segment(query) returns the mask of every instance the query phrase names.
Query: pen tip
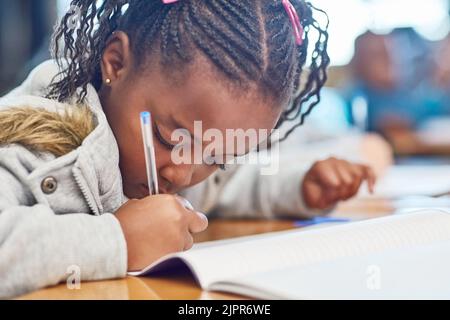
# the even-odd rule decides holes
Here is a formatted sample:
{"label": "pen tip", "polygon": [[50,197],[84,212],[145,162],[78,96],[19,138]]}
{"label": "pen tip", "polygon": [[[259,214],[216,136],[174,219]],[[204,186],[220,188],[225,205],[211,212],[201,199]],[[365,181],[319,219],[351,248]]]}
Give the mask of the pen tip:
{"label": "pen tip", "polygon": [[144,123],[150,123],[150,120],[151,116],[150,112],[146,111],[145,112],[141,112],[140,116]]}

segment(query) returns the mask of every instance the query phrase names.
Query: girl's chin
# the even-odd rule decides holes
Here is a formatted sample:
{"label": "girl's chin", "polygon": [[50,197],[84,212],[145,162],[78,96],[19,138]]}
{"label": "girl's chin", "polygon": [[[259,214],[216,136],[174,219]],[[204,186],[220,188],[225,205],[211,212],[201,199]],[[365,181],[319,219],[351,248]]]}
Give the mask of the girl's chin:
{"label": "girl's chin", "polygon": [[123,188],[125,196],[130,199],[142,199],[148,196],[149,195],[148,188],[142,185],[135,185],[131,187],[129,186],[124,186],[124,188]]}
{"label": "girl's chin", "polygon": [[147,186],[148,185],[142,184],[139,187],[139,189],[138,193],[140,197],[138,198],[144,198],[148,196],[149,196],[149,190]]}

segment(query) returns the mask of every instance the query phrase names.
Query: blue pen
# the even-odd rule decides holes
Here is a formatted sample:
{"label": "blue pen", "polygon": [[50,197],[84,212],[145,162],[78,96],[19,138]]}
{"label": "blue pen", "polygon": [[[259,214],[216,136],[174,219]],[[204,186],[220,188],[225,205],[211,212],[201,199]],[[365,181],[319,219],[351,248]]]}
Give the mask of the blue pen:
{"label": "blue pen", "polygon": [[340,223],[351,222],[351,219],[345,218],[324,217],[323,217],[315,217],[313,218],[308,220],[300,221],[296,221],[293,225],[297,227],[302,227],[315,225],[327,223]]}
{"label": "blue pen", "polygon": [[[150,112],[142,112],[140,115],[145,157],[146,165],[147,177],[148,183],[149,195],[155,195],[159,193],[158,184],[155,152],[154,147],[153,140],[152,121]],[[186,199],[181,197],[178,197],[186,209],[194,211],[192,204]]]}
{"label": "blue pen", "polygon": [[154,195],[159,193],[158,186],[157,172],[154,147],[153,140],[152,121],[150,112],[142,112],[140,115],[141,122],[141,126],[144,148],[146,165],[147,179],[148,183],[149,195]]}

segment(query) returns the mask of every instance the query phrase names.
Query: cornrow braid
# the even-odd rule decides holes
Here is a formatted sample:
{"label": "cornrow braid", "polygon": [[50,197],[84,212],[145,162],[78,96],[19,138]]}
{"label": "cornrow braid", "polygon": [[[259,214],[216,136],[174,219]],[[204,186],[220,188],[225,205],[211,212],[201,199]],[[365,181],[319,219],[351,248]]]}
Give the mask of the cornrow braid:
{"label": "cornrow braid", "polygon": [[[316,105],[320,103],[320,91],[327,81],[327,68],[330,62],[330,59],[327,52],[328,38],[328,33],[327,31],[329,23],[328,17],[324,11],[314,7],[311,3],[293,2],[294,6],[303,18],[303,24],[306,25],[305,32],[305,39],[303,45],[297,53],[297,64],[295,73],[294,90],[297,90],[292,97],[292,101],[289,108],[283,113],[276,127],[278,128],[286,121],[297,121],[285,134],[281,141],[285,140],[294,130],[304,124],[306,118],[312,111]],[[318,37],[311,55],[311,64],[309,67],[308,74],[304,85],[300,86],[302,72],[306,62],[308,54],[309,34],[312,28],[317,32]],[[323,29],[320,25],[312,16],[313,9],[323,14],[326,19],[326,23]],[[307,108],[304,112],[302,108],[305,104]]]}
{"label": "cornrow braid", "polygon": [[[255,83],[261,92],[278,102],[289,102],[276,127],[280,127],[286,121],[295,122],[281,140],[285,139],[296,128],[304,123],[306,117],[320,101],[320,91],[327,79],[326,69],[329,63],[327,51],[328,33],[328,19],[325,13],[304,0],[291,0],[300,18],[305,31],[302,45],[298,46],[295,41],[293,26],[280,0],[184,0],[168,5],[159,0],[103,0],[99,7],[96,0],[72,0],[71,5],[72,10],[65,15],[54,31],[52,51],[61,71],[54,79],[49,88],[48,97],[64,102],[75,97],[80,104],[85,99],[89,82],[98,90],[102,80],[100,64],[108,39],[115,30],[120,30],[128,34],[135,63],[140,68],[157,54],[162,67],[168,68],[188,66],[199,53],[206,57],[225,79],[240,87]],[[311,30],[319,36],[311,51],[311,64],[307,68],[309,39]],[[314,13],[323,13],[327,21],[324,27],[315,19]]]}

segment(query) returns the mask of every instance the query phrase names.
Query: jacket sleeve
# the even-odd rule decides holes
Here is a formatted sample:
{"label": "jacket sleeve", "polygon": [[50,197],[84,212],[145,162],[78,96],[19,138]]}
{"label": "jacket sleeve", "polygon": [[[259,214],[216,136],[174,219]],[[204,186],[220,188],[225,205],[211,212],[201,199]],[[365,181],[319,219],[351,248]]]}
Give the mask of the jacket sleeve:
{"label": "jacket sleeve", "polygon": [[27,203],[26,191],[19,181],[8,171],[0,167],[0,298],[12,297],[50,285],[54,285],[67,280],[73,281],[96,280],[126,276],[127,262],[126,243],[118,220],[111,214],[105,214],[100,216],[78,213],[63,215],[56,215],[50,207],[38,204],[34,205]]}
{"label": "jacket sleeve", "polygon": [[301,187],[304,176],[309,168],[307,164],[301,165],[292,158],[284,158],[272,169],[270,174],[262,174],[264,171],[262,165],[250,164],[238,165],[232,169],[230,176],[220,194],[216,208],[218,214],[225,217],[272,218],[280,217],[301,218],[307,218],[327,213],[329,211],[321,211],[308,208],[303,201]]}

